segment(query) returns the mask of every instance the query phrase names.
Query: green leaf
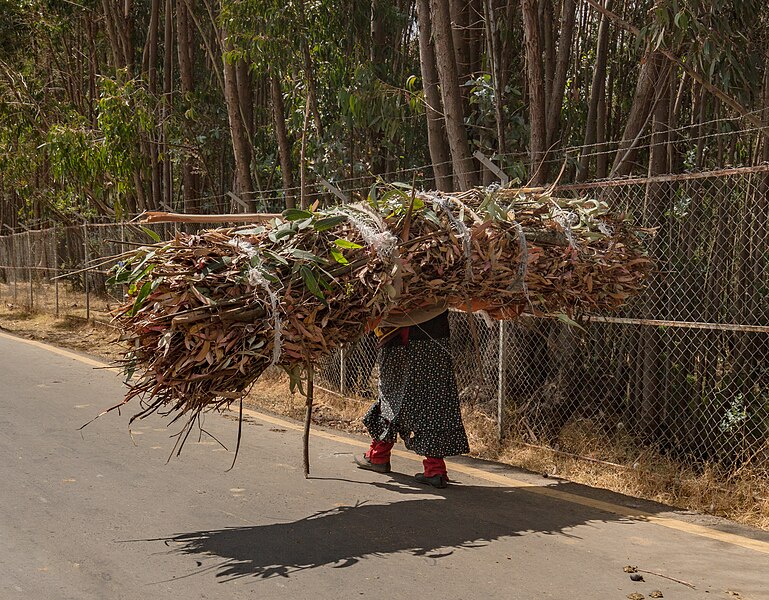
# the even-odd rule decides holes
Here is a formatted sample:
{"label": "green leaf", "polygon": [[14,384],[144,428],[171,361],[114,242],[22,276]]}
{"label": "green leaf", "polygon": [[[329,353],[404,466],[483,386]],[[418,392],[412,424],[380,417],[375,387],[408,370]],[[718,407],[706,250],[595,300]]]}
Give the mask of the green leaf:
{"label": "green leaf", "polygon": [[348,249],[358,249],[363,248],[363,246],[345,239],[335,239],[334,242],[338,247]]}
{"label": "green leaf", "polygon": [[201,274],[204,277],[223,268],[228,265],[232,262],[232,257],[224,256],[209,263],[202,269]]}
{"label": "green leaf", "polygon": [[303,396],[305,394],[302,377],[302,364],[296,364],[290,367],[281,364],[281,366],[289,376],[289,390],[292,395],[298,390]]}
{"label": "green leaf", "polygon": [[300,273],[303,281],[307,289],[314,295],[326,303],[326,300],[319,286],[318,281],[310,268],[303,264],[300,268]]}
{"label": "green leaf", "polygon": [[563,313],[559,313],[557,316],[558,320],[570,326],[570,327],[574,327],[585,333],[587,332],[581,325],[572,319],[567,315]]}
{"label": "green leaf", "polygon": [[160,280],[150,281],[145,282],[139,292],[131,309],[128,314],[128,316],[134,316],[142,306],[144,301],[159,284]]}
{"label": "green leaf", "polygon": [[350,263],[349,262],[346,258],[345,258],[341,252],[335,249],[331,249],[330,251],[331,255],[337,263],[345,265]]}
{"label": "green leaf", "polygon": [[367,199],[369,204],[377,211],[379,210],[378,194],[378,190],[377,181],[374,181],[371,186]]}
{"label": "green leaf", "polygon": [[288,260],[282,256],[269,250],[263,250],[262,252],[265,257],[284,266],[288,266],[289,264]]}
{"label": "green leaf", "polygon": [[403,182],[399,182],[395,181],[397,182],[393,182],[389,185],[410,191],[413,189],[411,185]]}
{"label": "green leaf", "polygon": [[300,230],[305,229],[309,227],[313,224],[314,219],[315,218],[311,217],[309,218],[297,221],[296,224],[297,229]]}
{"label": "green leaf", "polygon": [[136,360],[130,360],[124,367],[123,371],[124,377],[124,383],[128,383],[133,376],[136,370]]}
{"label": "green leaf", "polygon": [[285,220],[290,221],[294,221],[306,219],[313,217],[313,213],[309,211],[294,208],[290,208],[283,211],[282,215]]}
{"label": "green leaf", "polygon": [[141,227],[141,230],[145,233],[153,240],[156,242],[160,242],[161,240],[160,236],[157,233],[150,229],[145,227]]}
{"label": "green leaf", "polygon": [[273,231],[269,234],[270,240],[277,241],[286,237],[292,236],[296,234],[296,230],[291,226],[285,226],[285,225]]}
{"label": "green leaf", "polygon": [[155,250],[151,250],[145,255],[139,263],[134,269],[131,274],[131,281],[134,281],[140,277],[144,274],[143,270],[147,262],[153,258],[156,254]]}
{"label": "green leaf", "polygon": [[263,226],[256,226],[256,227],[245,229],[235,231],[235,235],[259,235],[263,234],[267,229]]}
{"label": "green leaf", "polygon": [[290,250],[290,255],[298,259],[302,260],[306,260],[314,262],[322,262],[322,260],[316,255],[310,252],[300,249],[294,248]]}
{"label": "green leaf", "polygon": [[318,232],[326,231],[346,221],[347,217],[343,215],[334,215],[336,216],[327,217],[317,220],[314,225],[314,229]]}

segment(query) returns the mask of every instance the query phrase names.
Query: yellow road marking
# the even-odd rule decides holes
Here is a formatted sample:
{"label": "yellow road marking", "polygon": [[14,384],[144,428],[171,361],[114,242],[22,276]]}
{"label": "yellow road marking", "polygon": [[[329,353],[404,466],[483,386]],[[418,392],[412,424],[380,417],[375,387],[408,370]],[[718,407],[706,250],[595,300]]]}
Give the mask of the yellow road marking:
{"label": "yellow road marking", "polygon": [[[769,554],[769,542],[757,540],[664,516],[655,515],[651,513],[571,493],[493,473],[449,460],[447,464],[451,470],[507,487],[519,488],[530,493],[600,510],[623,517],[656,524],[670,529],[726,543],[759,552]],[[28,344],[77,361],[90,366],[104,368],[107,364],[39,341],[26,339],[0,332],[0,337]],[[303,430],[303,426],[269,415],[249,409],[243,409],[244,415],[288,429],[299,431]],[[367,448],[369,443],[318,430],[311,430],[312,436],[355,447]],[[393,454],[401,458],[421,463],[421,458],[411,453],[393,449]]]}
{"label": "yellow road marking", "polygon": [[[555,489],[551,486],[544,486],[519,480],[448,460],[447,465],[450,470],[507,487],[518,488],[530,493],[599,510],[638,521],[653,523],[670,529],[727,543],[769,555],[769,542],[757,540],[664,516],[656,515],[648,512]],[[273,416],[248,409],[243,409],[244,414],[268,423],[301,432],[304,427]],[[338,443],[368,449],[369,443],[318,430],[311,430],[311,435]],[[394,449],[393,455],[421,464],[421,458],[412,453]]]}

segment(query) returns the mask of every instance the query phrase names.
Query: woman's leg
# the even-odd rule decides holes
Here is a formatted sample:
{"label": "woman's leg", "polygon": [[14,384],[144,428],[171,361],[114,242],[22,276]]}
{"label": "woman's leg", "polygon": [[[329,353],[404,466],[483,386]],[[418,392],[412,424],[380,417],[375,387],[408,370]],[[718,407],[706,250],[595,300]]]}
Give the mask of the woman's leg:
{"label": "woman's leg", "polygon": [[369,450],[363,455],[367,457],[372,464],[382,464],[390,462],[391,452],[395,442],[389,441],[372,440]]}
{"label": "woman's leg", "polygon": [[391,451],[395,441],[388,441],[372,440],[368,451],[363,455],[355,455],[354,460],[358,467],[364,469],[382,473],[389,473],[391,469],[390,463]]}
{"label": "woman's leg", "polygon": [[415,475],[416,480],[420,483],[426,484],[438,488],[446,488],[449,481],[445,462],[442,457],[426,457],[423,461],[424,472]]}

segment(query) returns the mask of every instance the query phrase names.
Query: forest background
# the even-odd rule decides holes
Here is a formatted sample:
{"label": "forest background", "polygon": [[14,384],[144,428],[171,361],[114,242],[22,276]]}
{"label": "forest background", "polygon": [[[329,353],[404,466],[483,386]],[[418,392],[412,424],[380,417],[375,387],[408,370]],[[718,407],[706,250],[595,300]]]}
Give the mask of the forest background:
{"label": "forest background", "polygon": [[512,178],[535,184],[690,171],[759,163],[769,159],[764,123],[769,119],[769,19],[761,1],[693,0],[195,0],[0,0],[0,229],[4,232],[53,223],[71,224],[91,220],[121,220],[144,210],[169,209],[187,213],[274,210],[317,199],[333,200],[328,183],[348,194],[365,194],[376,180],[403,181],[439,190],[460,190],[498,180],[498,176],[475,157],[478,150]]}

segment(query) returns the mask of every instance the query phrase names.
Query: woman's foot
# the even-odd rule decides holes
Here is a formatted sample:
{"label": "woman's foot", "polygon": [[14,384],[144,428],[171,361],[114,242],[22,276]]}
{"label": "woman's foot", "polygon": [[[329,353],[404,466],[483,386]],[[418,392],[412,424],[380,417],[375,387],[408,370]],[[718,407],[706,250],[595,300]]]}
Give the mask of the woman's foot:
{"label": "woman's foot", "polygon": [[447,475],[443,474],[434,475],[429,477],[422,473],[417,473],[415,476],[416,481],[423,484],[429,485],[436,488],[442,489],[447,487],[449,479]]}
{"label": "woman's foot", "polygon": [[390,462],[376,464],[371,462],[371,460],[365,455],[354,455],[354,461],[359,468],[385,474],[391,472],[391,467]]}

